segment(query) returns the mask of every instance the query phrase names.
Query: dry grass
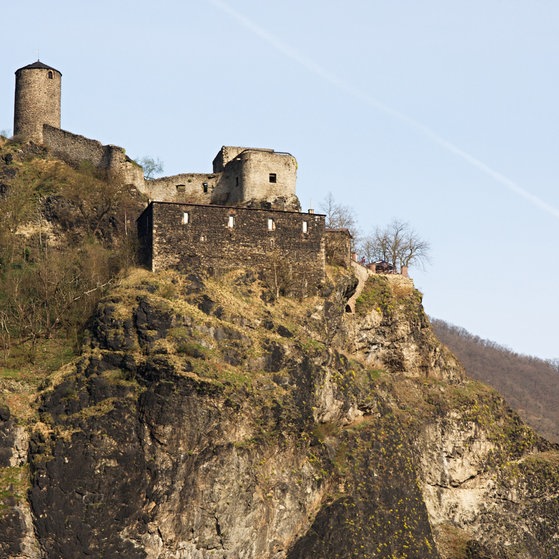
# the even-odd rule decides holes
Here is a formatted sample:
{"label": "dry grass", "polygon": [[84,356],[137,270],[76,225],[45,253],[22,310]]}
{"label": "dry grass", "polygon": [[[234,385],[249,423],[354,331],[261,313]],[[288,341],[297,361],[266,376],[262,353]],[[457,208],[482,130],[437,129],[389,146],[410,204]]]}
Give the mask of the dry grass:
{"label": "dry grass", "polygon": [[0,403],[5,403],[10,409],[11,414],[19,421],[23,423],[28,423],[37,419],[36,400],[41,385],[56,371],[75,358],[75,354],[71,345],[67,340],[57,338],[42,340],[34,349],[25,344],[17,347],[8,354],[4,355],[3,364],[0,368]]}

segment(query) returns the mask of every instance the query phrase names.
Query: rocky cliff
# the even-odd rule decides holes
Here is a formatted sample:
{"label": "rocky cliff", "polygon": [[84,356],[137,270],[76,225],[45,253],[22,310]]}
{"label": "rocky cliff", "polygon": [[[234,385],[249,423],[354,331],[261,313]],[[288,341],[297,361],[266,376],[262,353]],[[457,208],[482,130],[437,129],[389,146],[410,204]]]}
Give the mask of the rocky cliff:
{"label": "rocky cliff", "polygon": [[357,283],[351,272],[332,268],[322,296],[301,301],[285,298],[273,301],[254,274],[242,270],[217,279],[135,271],[102,301],[88,327],[81,356],[47,379],[37,400],[38,418],[24,427],[14,420],[7,405],[0,408],[0,470],[2,485],[0,517],[0,555],[7,557],[110,557],[176,559],[286,558],[548,559],[559,557],[559,451],[524,425],[495,391],[466,378],[456,359],[435,338],[421,306],[421,296],[404,277],[371,276],[355,303],[355,313],[345,311]]}

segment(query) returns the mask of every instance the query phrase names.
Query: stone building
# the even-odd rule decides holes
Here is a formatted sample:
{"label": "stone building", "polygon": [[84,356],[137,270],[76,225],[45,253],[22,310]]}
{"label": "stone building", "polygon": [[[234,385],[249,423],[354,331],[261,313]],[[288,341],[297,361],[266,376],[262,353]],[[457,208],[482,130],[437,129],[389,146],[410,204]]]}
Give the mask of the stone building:
{"label": "stone building", "polygon": [[213,172],[208,174],[196,173],[189,173],[149,180],[145,180],[143,192],[152,200],[251,207],[265,209],[278,209],[292,211],[297,211],[301,208],[296,195],[296,183],[297,161],[290,153],[278,152],[271,149],[223,146],[213,160]]}
{"label": "stone building", "polygon": [[21,68],[16,71],[14,118],[14,136],[19,138],[26,139],[43,144],[43,125],[47,124],[56,128],[60,128],[61,116],[61,80],[62,74],[57,70],[43,63],[38,61]]}
{"label": "stone building", "polygon": [[224,205],[242,205],[248,207],[271,208],[294,211],[300,210],[300,205],[295,193],[297,162],[292,155],[270,149],[223,146],[214,159],[212,173],[187,173],[150,180],[144,179],[142,168],[127,156],[123,148],[112,145],[104,145],[95,140],[61,129],[61,72],[41,62],[37,61],[16,71],[14,126],[14,137],[44,145],[55,155],[70,164],[78,166],[86,162],[93,168],[133,186],[151,200]]}
{"label": "stone building", "polygon": [[350,267],[350,236],[347,231],[329,231],[325,229],[325,215],[301,213],[296,191],[297,161],[291,154],[270,149],[223,146],[214,159],[212,173],[187,173],[150,180],[144,179],[142,167],[127,157],[123,148],[99,142],[61,129],[61,72],[38,61],[16,71],[14,134],[20,139],[42,144],[54,154],[72,165],[80,166],[85,163],[135,188],[146,196],[150,203],[138,220],[142,262],[154,271],[171,268],[180,270],[201,269],[212,274],[220,274],[239,266],[255,270],[275,291],[302,296],[315,295],[324,281],[326,263]]}
{"label": "stone building", "polygon": [[317,214],[254,208],[160,202],[151,202],[138,219],[138,231],[140,240],[142,263],[154,271],[173,269],[182,271],[202,270],[213,275],[220,275],[230,270],[241,267],[258,272],[264,281],[280,293],[291,294],[303,297],[316,294],[323,283],[325,272],[325,216]]}
{"label": "stone building", "polygon": [[96,170],[104,172],[109,177],[118,179],[137,188],[142,192],[144,180],[142,168],[128,157],[123,148],[111,145],[103,145],[99,142],[61,129],[61,72],[39,61],[16,70],[14,121],[14,138],[44,145],[55,155],[70,164],[77,166],[87,162]]}

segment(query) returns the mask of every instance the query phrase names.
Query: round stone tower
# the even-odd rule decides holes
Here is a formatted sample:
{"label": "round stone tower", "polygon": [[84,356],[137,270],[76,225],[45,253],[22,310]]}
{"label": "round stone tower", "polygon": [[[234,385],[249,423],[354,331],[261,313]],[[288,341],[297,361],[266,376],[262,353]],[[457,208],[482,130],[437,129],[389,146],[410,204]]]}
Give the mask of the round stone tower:
{"label": "round stone tower", "polygon": [[38,61],[17,70],[16,73],[14,123],[14,136],[27,140],[31,140],[39,144],[43,142],[43,124],[47,124],[60,129],[61,111],[61,72],[43,63]]}

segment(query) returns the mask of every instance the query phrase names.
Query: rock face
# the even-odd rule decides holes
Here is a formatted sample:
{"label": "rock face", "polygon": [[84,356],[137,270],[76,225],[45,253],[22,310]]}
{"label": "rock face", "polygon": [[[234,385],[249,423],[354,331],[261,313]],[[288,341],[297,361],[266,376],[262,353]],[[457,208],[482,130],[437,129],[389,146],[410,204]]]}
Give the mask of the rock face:
{"label": "rock face", "polygon": [[[559,452],[523,424],[496,393],[481,384],[466,379],[458,362],[434,337],[421,307],[421,296],[405,278],[371,276],[355,304],[355,313],[345,313],[347,300],[355,289],[355,279],[337,269],[320,297],[300,301],[284,298],[272,302],[251,272],[236,271],[219,282],[193,275],[134,273],[102,302],[89,326],[82,356],[55,376],[40,396],[40,421],[31,430],[29,445],[30,488],[28,498],[34,526],[8,516],[18,505],[23,511],[26,499],[13,502],[0,517],[0,538],[0,550],[6,557],[112,557],[174,559],[295,558],[550,559],[559,556]],[[0,408],[1,460],[14,460],[15,437],[7,409]]]}

